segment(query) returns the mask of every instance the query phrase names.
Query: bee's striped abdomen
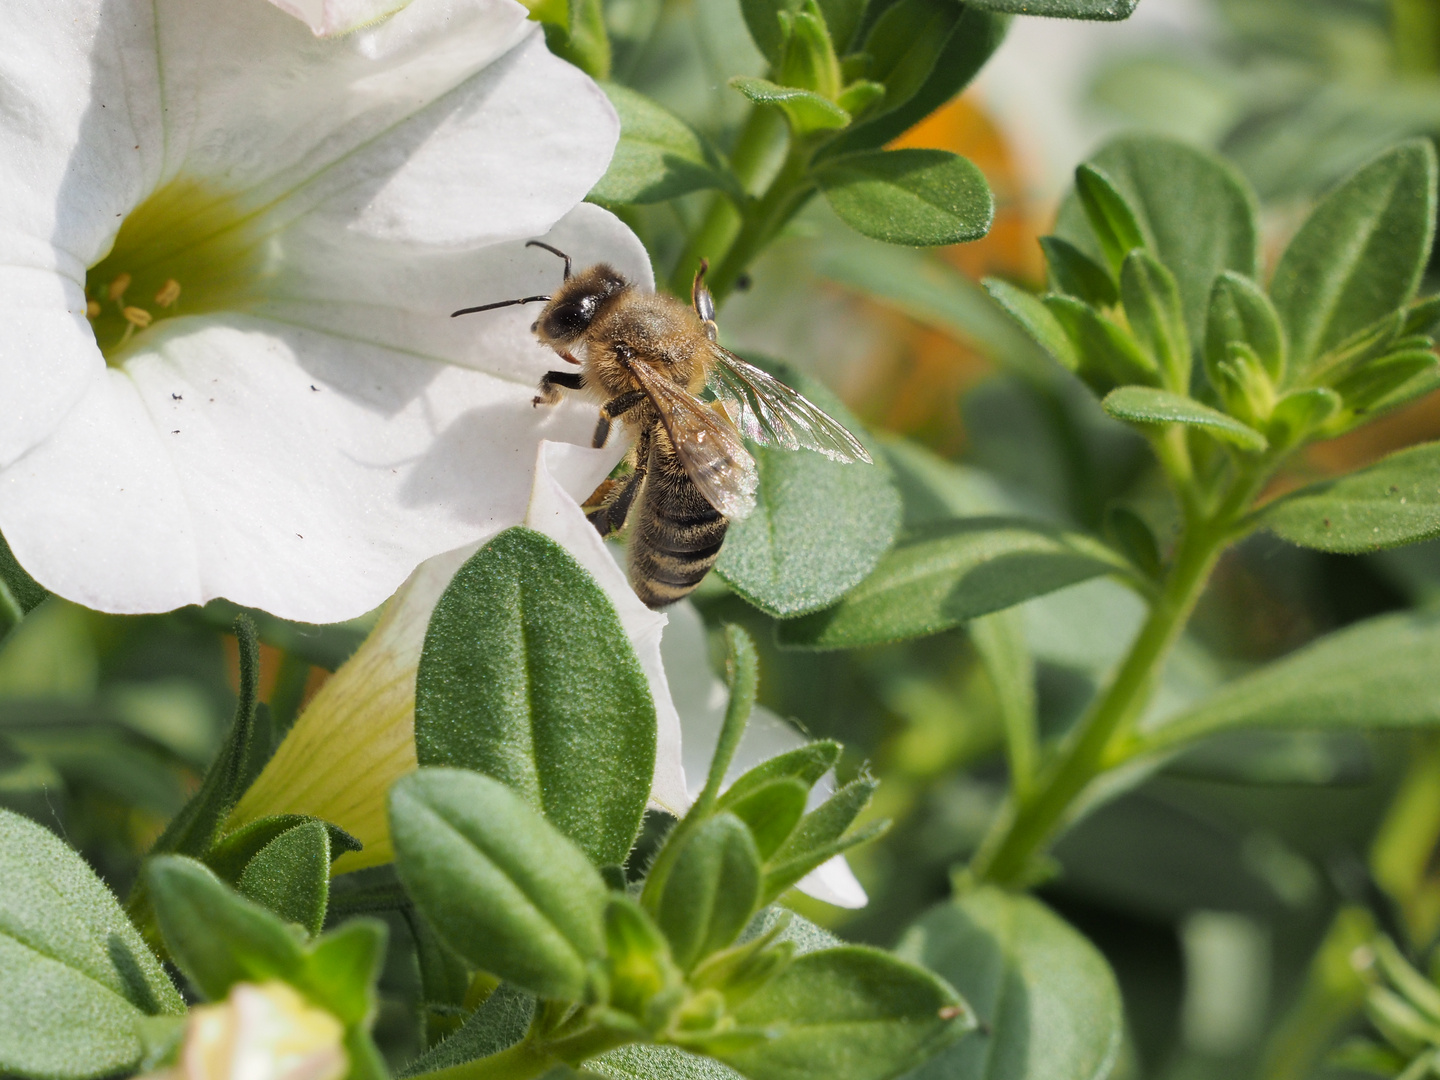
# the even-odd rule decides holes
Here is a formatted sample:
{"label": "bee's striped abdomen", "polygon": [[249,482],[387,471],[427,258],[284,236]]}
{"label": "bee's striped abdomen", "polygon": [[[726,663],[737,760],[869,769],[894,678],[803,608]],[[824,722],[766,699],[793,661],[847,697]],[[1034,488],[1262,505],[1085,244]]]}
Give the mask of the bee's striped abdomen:
{"label": "bee's striped abdomen", "polygon": [[668,439],[657,438],[651,452],[649,470],[639,502],[638,520],[629,540],[631,580],[638,597],[651,608],[660,608],[686,597],[700,582],[718,558],[729,521],[709,503],[691,481],[671,449]]}

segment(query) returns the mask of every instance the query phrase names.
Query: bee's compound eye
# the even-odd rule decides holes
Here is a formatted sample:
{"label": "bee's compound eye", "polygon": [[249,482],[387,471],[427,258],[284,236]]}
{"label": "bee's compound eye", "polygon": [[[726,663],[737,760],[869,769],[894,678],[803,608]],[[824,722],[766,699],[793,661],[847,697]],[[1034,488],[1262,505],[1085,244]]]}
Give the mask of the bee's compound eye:
{"label": "bee's compound eye", "polygon": [[542,320],[544,333],[553,338],[568,338],[584,333],[589,327],[594,318],[597,305],[593,297],[585,297],[580,300],[558,305],[552,310],[544,315]]}

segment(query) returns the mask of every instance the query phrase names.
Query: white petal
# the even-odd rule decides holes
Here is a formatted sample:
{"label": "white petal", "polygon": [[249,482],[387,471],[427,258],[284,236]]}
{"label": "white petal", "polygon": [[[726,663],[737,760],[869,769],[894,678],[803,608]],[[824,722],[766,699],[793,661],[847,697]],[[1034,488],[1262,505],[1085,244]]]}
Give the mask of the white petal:
{"label": "white petal", "polygon": [[[586,519],[579,503],[601,482],[624,453],[623,446],[597,450],[565,443],[546,442],[541,445],[535,483],[525,524],[562,544],[604,589],[614,605],[649,682],[657,718],[657,748],[651,803],[677,817],[688,806],[683,768],[680,720],[670,693],[661,656],[661,634],[667,622],[666,616],[651,610],[639,601],[605,543]],[[567,475],[575,478],[578,484],[564,485],[558,477]]]}
{"label": "white petal", "polygon": [[[325,230],[307,219],[281,236],[278,243],[280,266],[270,296],[253,310],[265,317],[344,338],[353,338],[491,373],[534,386],[544,370],[567,365],[537,343],[530,329],[540,305],[518,306],[451,319],[451,311],[492,301],[551,293],[562,281],[563,262],[551,253],[515,241],[475,251],[441,251],[425,246],[382,241],[345,231]],[[533,236],[571,255],[577,269],[604,260],[644,289],[654,288],[648,255],[636,236],[615,216],[593,204],[580,203],[548,232]]]}
{"label": "white petal", "polygon": [[856,909],[864,907],[868,902],[868,896],[846,861],[843,855],[836,855],[797,882],[796,888],[814,898],[842,908]]}
{"label": "white petal", "polygon": [[409,0],[271,0],[278,8],[304,21],[316,36],[327,36],[345,33],[379,20],[404,6]]}
{"label": "white petal", "polygon": [[[525,256],[527,273],[555,281],[558,260],[542,251],[511,245],[465,253],[381,259],[375,241],[366,242],[377,258],[350,280],[355,252],[339,252],[333,264],[339,294],[368,280],[378,299],[349,306],[308,299],[262,309],[267,316],[176,318],[154,327],[144,348],[98,382],[93,403],[67,420],[39,447],[0,474],[0,526],[23,563],[47,588],[90,607],[121,612],[159,611],[220,596],[302,621],[329,622],[356,616],[384,601],[419,562],[522,521],[529,499],[535,450],[542,437],[588,443],[596,409],[577,395],[558,406],[533,408],[534,386],[556,357],[534,344],[529,318],[450,320],[447,312],[475,281],[485,288],[514,287],[514,263]],[[613,248],[631,274],[649,280],[642,249],[617,218],[584,205],[551,234],[588,258]],[[396,349],[369,344],[364,336],[394,339]]]}

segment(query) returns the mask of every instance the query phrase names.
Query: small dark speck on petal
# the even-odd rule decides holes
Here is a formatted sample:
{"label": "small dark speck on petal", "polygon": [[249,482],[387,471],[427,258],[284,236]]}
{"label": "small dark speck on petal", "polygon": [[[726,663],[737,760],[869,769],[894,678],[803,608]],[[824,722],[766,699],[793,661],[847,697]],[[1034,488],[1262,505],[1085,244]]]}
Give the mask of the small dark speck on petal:
{"label": "small dark speck on petal", "polygon": [[298,533],[294,534],[299,538],[303,539],[303,535]]}
{"label": "small dark speck on petal", "polygon": [[183,400],[183,396],[178,394],[171,393],[172,400]]}
{"label": "small dark speck on petal", "polygon": [[178,434],[180,433],[180,429],[175,429],[171,431],[174,434]]}
{"label": "small dark speck on petal", "polygon": [[318,392],[319,388],[311,383],[310,388],[313,392],[314,391]]}

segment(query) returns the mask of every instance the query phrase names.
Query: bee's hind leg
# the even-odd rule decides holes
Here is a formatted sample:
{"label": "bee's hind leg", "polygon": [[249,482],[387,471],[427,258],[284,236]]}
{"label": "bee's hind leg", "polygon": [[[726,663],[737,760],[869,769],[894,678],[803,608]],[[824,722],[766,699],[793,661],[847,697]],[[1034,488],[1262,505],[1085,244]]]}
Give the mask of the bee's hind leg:
{"label": "bee's hind leg", "polygon": [[646,399],[647,395],[643,390],[633,390],[621,394],[611,399],[602,406],[591,445],[596,448],[603,447],[608,438],[612,421],[627,412]]}
{"label": "bee's hind leg", "polygon": [[708,271],[708,259],[701,258],[692,287],[692,303],[701,320],[707,337],[713,342],[717,340],[718,333],[715,318],[715,307],[712,294],[704,284],[704,279]]}
{"label": "bee's hind leg", "polygon": [[[606,481],[586,502],[586,516],[602,537],[607,537],[624,527],[635,498],[641,489],[648,469],[651,438],[648,432],[642,432],[636,444],[627,456],[634,464],[632,471],[623,477]],[[599,506],[591,508],[598,495],[603,500]]]}
{"label": "bee's hind leg", "polygon": [[540,379],[539,392],[532,400],[532,405],[553,404],[560,399],[559,389],[580,390],[583,386],[583,378],[580,372],[549,371]]}

